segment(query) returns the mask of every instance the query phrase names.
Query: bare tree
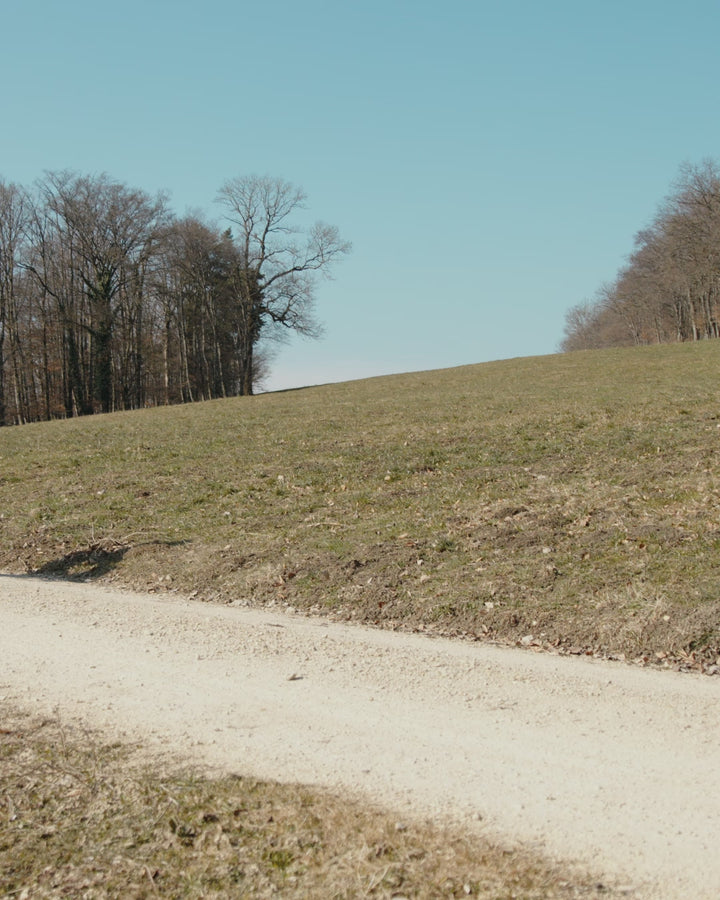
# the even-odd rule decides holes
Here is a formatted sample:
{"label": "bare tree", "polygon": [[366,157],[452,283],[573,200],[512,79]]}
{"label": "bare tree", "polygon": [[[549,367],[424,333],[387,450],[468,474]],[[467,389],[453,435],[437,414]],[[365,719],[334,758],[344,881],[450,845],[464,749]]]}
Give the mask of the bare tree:
{"label": "bare tree", "polygon": [[163,264],[157,289],[165,317],[164,357],[166,393],[170,396],[170,384],[180,385],[182,399],[192,401],[238,394],[239,372],[234,321],[234,285],[236,273],[240,265],[240,254],[227,231],[206,223],[196,216],[189,216],[174,223],[167,235],[163,248]]}
{"label": "bare tree", "polygon": [[[135,328],[142,328],[142,320],[130,306],[137,301],[138,284],[166,217],[165,198],[152,199],[142,192],[111,181],[107,176],[89,177],[62,172],[48,174],[40,186],[41,205],[35,217],[35,232],[38,259],[30,267],[45,291],[55,298],[61,310],[67,333],[71,380],[75,406],[79,413],[91,412],[93,400],[101,411],[109,411],[114,406],[113,343],[116,322],[122,305]],[[87,358],[82,360],[82,346],[85,337],[89,338]],[[140,336],[134,333],[138,348],[141,344]]]}
{"label": "bare tree", "polygon": [[0,180],[0,424],[105,411],[252,393],[267,375],[272,348],[267,342],[291,331],[315,337],[321,332],[313,312],[318,277],[328,277],[333,264],[351,249],[334,227],[319,223],[301,229],[298,216],[305,207],[305,193],[280,179],[249,177],[226,182],[219,195],[232,228],[191,216],[177,221],[168,213],[163,196],[153,198],[105,176],[85,176],[70,172],[49,173],[28,192]]}
{"label": "bare tree", "polygon": [[19,375],[19,362],[17,355],[21,348],[18,327],[18,298],[16,288],[17,278],[20,262],[19,258],[27,221],[28,204],[24,192],[14,184],[9,184],[0,179],[0,426],[7,423],[5,373],[5,352],[6,338],[9,334],[14,375]]}
{"label": "bare tree", "polygon": [[[660,206],[651,225],[637,234],[634,249],[628,262],[608,290],[600,291],[590,309],[572,308],[566,319],[566,335],[561,347],[588,346],[588,322],[592,321],[593,341],[601,346],[634,343],[674,340],[683,341],[720,337],[720,171],[716,163],[707,159],[700,166],[684,165],[670,195]],[[612,323],[625,323],[619,332]]]}
{"label": "bare tree", "polygon": [[228,181],[221,187],[218,198],[226,210],[226,217],[237,229],[234,237],[241,259],[234,276],[235,308],[235,324],[242,370],[240,376],[240,394],[252,394],[256,373],[254,350],[267,326],[277,326],[310,336],[316,336],[321,332],[313,313],[317,276],[329,277],[331,266],[351,250],[351,245],[341,239],[337,228],[320,222],[305,231],[294,220],[294,216],[305,208],[306,193],[283,179],[243,175]]}

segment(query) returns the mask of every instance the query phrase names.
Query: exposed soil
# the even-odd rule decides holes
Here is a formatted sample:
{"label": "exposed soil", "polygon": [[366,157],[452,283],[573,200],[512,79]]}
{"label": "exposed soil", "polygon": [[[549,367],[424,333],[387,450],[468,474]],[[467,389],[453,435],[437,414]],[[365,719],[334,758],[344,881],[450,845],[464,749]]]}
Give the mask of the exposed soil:
{"label": "exposed soil", "polygon": [[239,772],[259,778],[320,784],[377,800],[407,815],[448,817],[491,835],[527,844],[555,858],[580,862],[632,896],[655,898],[716,898],[720,864],[715,845],[720,828],[720,728],[718,714],[720,680],[695,675],[642,669],[621,664],[349,626],[272,611],[206,604],[177,597],[128,594],[88,585],[4,576],[0,578],[0,694],[5,700],[39,712],[58,710],[64,719],[99,728],[112,737],[142,739],[152,752],[169,752],[219,771]]}

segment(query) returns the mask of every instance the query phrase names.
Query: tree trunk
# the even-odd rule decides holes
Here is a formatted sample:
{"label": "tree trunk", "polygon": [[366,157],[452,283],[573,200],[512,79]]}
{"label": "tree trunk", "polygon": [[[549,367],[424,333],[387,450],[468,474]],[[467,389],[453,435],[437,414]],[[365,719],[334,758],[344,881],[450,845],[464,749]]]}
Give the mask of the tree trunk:
{"label": "tree trunk", "polygon": [[6,425],[5,381],[4,375],[5,371],[4,350],[4,323],[0,328],[0,427]]}

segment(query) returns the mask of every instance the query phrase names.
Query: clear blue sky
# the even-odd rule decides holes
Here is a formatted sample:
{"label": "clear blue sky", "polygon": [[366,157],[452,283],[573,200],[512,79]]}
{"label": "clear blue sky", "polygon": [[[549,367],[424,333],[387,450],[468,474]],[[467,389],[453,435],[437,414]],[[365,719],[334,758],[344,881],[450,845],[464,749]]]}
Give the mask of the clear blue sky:
{"label": "clear blue sky", "polygon": [[355,251],[318,290],[318,314],[327,330],[322,342],[292,341],[275,359],[270,387],[278,388],[554,352],[562,335],[564,312],[614,276],[671,185],[682,162],[720,157],[720,118],[718,112],[720,5],[715,2],[516,0],[485,2],[270,0],[129,0],[113,4],[99,0],[2,0],[0,176],[28,186],[46,171],[68,168],[86,174],[102,173],[152,193],[166,189],[177,214],[198,208],[218,217],[214,196],[224,180],[240,174],[271,174],[303,186],[309,196],[308,222],[322,219],[338,226]]}

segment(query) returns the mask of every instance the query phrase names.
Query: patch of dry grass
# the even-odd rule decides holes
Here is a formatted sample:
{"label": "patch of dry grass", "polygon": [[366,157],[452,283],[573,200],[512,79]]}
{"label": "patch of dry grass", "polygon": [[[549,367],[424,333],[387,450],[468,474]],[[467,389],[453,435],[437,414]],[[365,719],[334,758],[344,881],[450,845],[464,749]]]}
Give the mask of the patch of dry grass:
{"label": "patch of dry grass", "polygon": [[0,565],[8,570],[82,578],[114,578],[136,588],[183,591],[208,600],[286,605],[392,628],[406,628],[718,672],[720,662],[720,410],[716,397],[720,366],[717,343],[708,342],[515,360],[210,403],[32,425],[0,431]]}
{"label": "patch of dry grass", "polygon": [[54,720],[40,720],[3,708],[0,731],[0,897],[23,900],[66,897],[99,898],[260,898],[278,896],[290,898],[454,898],[577,898],[612,894],[611,890],[579,876],[568,876],[526,852],[507,849],[430,824],[402,823],[382,811],[365,808],[320,791],[235,777],[208,779],[192,772],[152,767],[135,748],[101,743],[95,736],[76,732]]}

